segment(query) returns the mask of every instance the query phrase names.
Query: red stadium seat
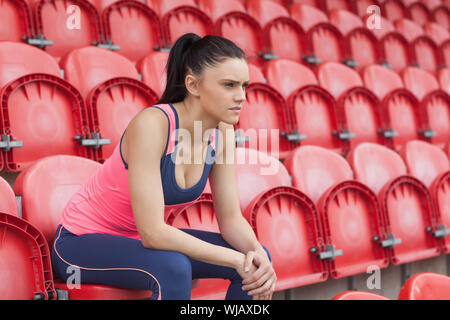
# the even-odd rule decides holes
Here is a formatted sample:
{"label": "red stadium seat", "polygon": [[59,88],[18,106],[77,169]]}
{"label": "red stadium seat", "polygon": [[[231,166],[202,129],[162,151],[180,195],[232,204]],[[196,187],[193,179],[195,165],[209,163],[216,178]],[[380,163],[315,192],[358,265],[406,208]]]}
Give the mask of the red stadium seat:
{"label": "red stadium seat", "polygon": [[441,56],[441,61],[442,65],[447,67],[450,66],[450,40],[446,40],[448,41],[444,41],[439,48],[439,52]]}
{"label": "red stadium seat", "polygon": [[85,98],[90,121],[90,131],[100,139],[106,138],[110,140],[109,144],[103,140],[99,140],[95,154],[95,160],[102,162],[108,158],[119,141],[123,132],[131,119],[141,110],[154,104],[157,100],[157,94],[144,84],[138,80],[138,73],[133,64],[124,57],[118,54],[101,48],[91,47],[85,47],[73,51],[59,63],[65,72],[66,79],[78,88]]}
{"label": "red stadium seat", "polygon": [[294,145],[286,138],[279,137],[287,130],[288,116],[286,112],[286,103],[282,96],[275,90],[266,84],[258,83],[254,83],[249,85],[246,91],[247,99],[241,112],[239,122],[234,126],[238,132],[239,140],[245,139],[245,142],[239,141],[237,145],[269,153],[277,158],[285,158]]}
{"label": "red stadium seat", "polygon": [[197,7],[195,0],[146,0],[148,6],[158,13],[161,17],[168,13],[170,11],[182,6]]}
{"label": "red stadium seat", "polygon": [[291,5],[292,6],[297,5],[295,4],[300,4],[309,6],[314,7],[320,10],[325,10],[325,9],[321,0],[292,0]]}
{"label": "red stadium seat", "polygon": [[333,9],[335,10],[330,11],[328,15],[330,22],[338,28],[345,38],[345,43],[347,50],[346,63],[350,66],[354,66],[358,71],[364,66],[380,62],[381,57],[381,53],[378,45],[378,41],[375,35],[365,27],[362,21],[357,15],[345,10]]}
{"label": "red stadium seat", "polygon": [[41,232],[26,221],[16,216],[0,212],[0,236],[2,240],[0,255],[0,260],[2,263],[2,271],[0,275],[1,286],[0,293],[2,300],[51,300],[56,299],[56,293],[53,282],[52,271],[49,248]]}
{"label": "red stadium seat", "polygon": [[331,12],[331,11],[336,9],[349,11],[350,13],[353,9],[352,5],[353,3],[353,1],[349,0],[326,0],[324,1],[327,12]]}
{"label": "red stadium seat", "polygon": [[432,11],[431,16],[434,18],[432,19],[447,30],[450,28],[450,9],[443,5],[438,7],[437,7]]}
{"label": "red stadium seat", "polygon": [[75,138],[87,134],[89,130],[82,97],[76,89],[61,78],[57,63],[52,57],[41,50],[25,44],[9,42],[0,42],[0,85],[4,87],[0,92],[0,97],[2,114],[0,118],[0,129],[2,137],[0,146],[3,152],[4,163],[9,171],[20,171],[35,160],[52,154],[65,154],[91,157],[91,150],[79,144]]}
{"label": "red stadium seat", "polygon": [[[211,194],[203,194],[195,203],[183,208],[172,211],[167,218],[167,222],[168,224],[177,228],[193,229],[206,231],[220,233],[217,221],[215,216],[213,202]],[[229,283],[231,283],[227,280],[213,279],[198,279],[198,286],[192,290],[191,297],[194,301],[198,299],[205,300],[222,300],[225,298]]]}
{"label": "red stadium seat", "polygon": [[429,36],[438,46],[442,44],[444,41],[449,40],[450,36],[450,34],[448,30],[444,27],[434,22],[427,22],[424,26],[424,28],[425,34]]}
{"label": "red stadium seat", "polygon": [[400,152],[408,168],[409,173],[424,183],[430,190],[435,208],[435,218],[437,226],[433,225],[432,233],[437,239],[442,239],[444,252],[450,252],[450,198],[450,167],[448,159],[445,152],[435,146],[422,141],[409,141]]}
{"label": "red stadium seat", "polygon": [[405,18],[402,18],[397,20],[394,24],[395,24],[396,30],[404,36],[408,42],[413,42],[416,38],[425,34],[423,29],[420,25],[409,19]]}
{"label": "red stadium seat", "polygon": [[441,274],[425,272],[421,272],[423,273],[418,273],[409,278],[403,285],[400,291],[398,296],[398,300],[450,300],[450,277]]}
{"label": "red stadium seat", "polygon": [[397,20],[402,18],[407,17],[407,11],[405,5],[399,0],[387,0],[381,3],[381,11],[382,15],[386,17],[389,20],[393,22]]}
{"label": "red stadium seat", "polygon": [[381,235],[382,219],[375,194],[369,188],[354,180],[351,168],[345,160],[340,155],[320,147],[312,146],[304,146],[294,150],[284,163],[293,178],[293,185],[310,197],[317,205],[323,229],[323,247],[325,251],[321,252],[321,257],[326,259],[331,277],[337,279],[360,273],[366,272],[368,266],[375,265],[382,269],[388,265],[389,260],[384,249],[374,242],[373,237]]}
{"label": "red stadium seat", "polygon": [[430,20],[430,12],[426,5],[418,1],[411,4],[407,7],[407,10],[411,19],[411,20],[420,25],[423,26]]}
{"label": "red stadium seat", "polygon": [[441,89],[450,94],[450,68],[441,68],[438,74],[437,80],[438,79]]}
{"label": "red stadium seat", "polygon": [[[379,9],[380,7],[380,1],[376,0],[361,0],[359,1],[355,1],[354,4],[355,7],[353,9],[354,13],[355,13],[362,18],[368,14],[368,9],[369,7],[374,5],[378,6]],[[372,13],[374,12],[372,11],[371,11]]]}
{"label": "red stadium seat", "polygon": [[313,7],[309,5],[306,5],[300,2],[294,2],[290,8],[290,16],[300,24],[304,31],[308,31],[311,27],[319,23],[324,23],[328,22],[327,16],[324,12],[317,8]]}
{"label": "red stadium seat", "polygon": [[[342,64],[333,62],[328,62],[320,65],[317,71],[317,77],[321,86],[327,90],[333,95],[336,100],[346,91],[354,87],[360,87],[364,85],[358,73],[350,68]],[[336,77],[337,73],[341,76]]]}
{"label": "red stadium seat", "polygon": [[[47,40],[36,45],[42,48],[58,60],[71,51],[77,48],[94,44],[102,44],[104,39],[103,37],[100,17],[96,9],[91,3],[86,0],[70,0],[69,2],[60,0],[55,1],[35,0],[33,9],[36,32],[36,38]],[[68,6],[75,6],[73,10],[68,10]],[[49,40],[53,44],[48,44]],[[69,16],[67,12],[71,12]]]}
{"label": "red stadium seat", "polygon": [[441,5],[442,1],[440,0],[424,0],[424,4],[425,3],[429,10],[433,10],[434,9],[440,5]]}
{"label": "red stadium seat", "polygon": [[361,75],[364,82],[365,87],[372,91],[377,97],[381,100],[390,92],[396,89],[404,88],[402,80],[399,75],[395,72],[385,67],[378,65],[374,64],[366,67],[362,70]]}
{"label": "red stadium seat", "polygon": [[166,86],[166,66],[168,61],[169,53],[167,52],[152,52],[144,57],[142,60],[140,60],[136,66],[138,70],[142,76],[142,81],[147,85],[161,98]]}
{"label": "red stadium seat", "polygon": [[403,78],[405,87],[415,94],[421,101],[422,127],[422,136],[429,141],[443,148],[450,138],[450,97],[444,90],[440,90],[439,83],[433,75],[423,70],[417,68],[409,67],[403,71]]}
{"label": "red stadium seat", "polygon": [[317,85],[318,83],[314,73],[310,69],[305,66],[293,61],[282,59],[278,59],[267,62],[264,67],[263,71],[267,80],[267,83],[274,88],[287,100],[291,93],[300,88],[309,85]]}
{"label": "red stadium seat", "polygon": [[397,32],[387,32],[380,40],[380,45],[382,52],[383,57],[383,61],[391,68],[397,72],[399,72],[408,66],[413,63],[413,56],[411,52],[409,43],[404,36]]}
{"label": "red stadium seat", "polygon": [[339,294],[332,298],[331,300],[392,300],[388,298],[374,293],[361,291],[347,291]]}
{"label": "red stadium seat", "polygon": [[228,13],[235,11],[246,13],[246,9],[244,5],[241,1],[237,0],[230,0],[226,1],[220,0],[197,0],[198,7],[209,16],[212,20],[214,22],[222,16]]}
{"label": "red stadium seat", "polygon": [[215,23],[215,34],[231,40],[242,49],[245,53],[249,62],[261,67],[264,65],[265,61],[263,54],[264,49],[262,28],[256,20],[247,14],[242,12],[231,12],[220,17]]}
{"label": "red stadium seat", "polygon": [[264,51],[274,58],[280,58],[293,60],[298,62],[302,62],[302,57],[307,54],[306,41],[306,36],[304,31],[297,21],[291,18],[286,8],[272,1],[264,0],[251,0],[247,2],[247,8],[250,15],[258,21],[263,28]]}
{"label": "red stadium seat", "polygon": [[385,147],[370,143],[362,143],[348,154],[347,159],[353,169],[356,179],[367,186],[378,195],[378,199],[384,216],[384,229],[386,234],[377,238],[378,243],[389,252],[391,263],[396,265],[434,257],[440,254],[439,242],[425,229],[433,224],[433,208],[431,196],[425,185],[413,177],[406,175],[407,169],[401,157],[395,152]]}
{"label": "red stadium seat", "polygon": [[420,36],[414,40],[411,44],[411,49],[413,56],[413,65],[416,65],[423,69],[428,71],[434,73],[440,68],[441,64],[439,52],[439,49],[435,42],[430,38],[426,36]]}
{"label": "red stadium seat", "polygon": [[[214,25],[211,19],[203,12],[199,9],[193,6],[188,6],[185,2],[182,6],[178,6],[170,10],[161,17],[161,24],[165,41],[165,47],[169,47],[173,45],[178,38],[187,33],[194,33],[202,37],[208,35],[214,34]],[[157,0],[161,3],[166,2],[163,0]],[[152,0],[155,4],[155,0]],[[160,12],[160,14],[165,11]]]}
{"label": "red stadium seat", "polygon": [[0,21],[2,21],[0,28],[0,41],[13,41],[20,42],[24,38],[32,38],[34,30],[33,29],[32,20],[27,2],[23,0],[9,0],[1,2],[0,6]]}
{"label": "red stadium seat", "polygon": [[322,260],[315,258],[309,249],[314,248],[318,251],[319,245],[318,240],[321,234],[317,211],[311,200],[297,189],[290,187],[289,175],[283,165],[277,160],[255,150],[236,148],[236,174],[241,202],[241,208],[245,207],[244,215],[252,227],[258,239],[270,252],[277,277],[276,291],[324,281],[328,278],[328,273]]}
{"label": "red stadium seat", "polygon": [[133,0],[116,2],[105,8],[101,16],[104,26],[105,40],[110,41],[121,48],[117,52],[125,56],[131,61],[135,63],[154,50],[159,50],[164,45],[162,37],[162,33],[158,15],[146,5],[140,2]]}
{"label": "red stadium seat", "polygon": [[368,14],[364,16],[363,21],[365,26],[380,40],[387,34],[395,31],[395,27],[393,23],[384,17],[382,16],[378,16],[380,24],[379,27],[375,24],[376,20],[373,18],[373,14]]}
{"label": "red stadium seat", "polygon": [[267,81],[263,73],[260,68],[253,64],[248,64],[250,81],[252,83],[266,83]]}
{"label": "red stadium seat", "polygon": [[18,209],[16,201],[15,195],[11,187],[6,180],[1,177],[0,178],[0,212],[9,213],[7,214],[13,215],[18,217],[19,215]]}
{"label": "red stadium seat", "polygon": [[[14,186],[15,193],[22,196],[22,200],[23,218],[40,229],[43,235],[44,243],[52,246],[55,233],[59,221],[64,207],[69,200],[76,192],[92,175],[101,165],[91,160],[70,156],[64,156],[59,156],[46,157],[35,162],[18,176]],[[80,289],[69,290],[69,299],[95,299],[126,298],[130,299],[143,298],[149,298],[151,295],[150,291],[134,291],[121,289],[113,287],[83,284]],[[68,290],[66,284],[59,281],[56,285],[59,289]]]}

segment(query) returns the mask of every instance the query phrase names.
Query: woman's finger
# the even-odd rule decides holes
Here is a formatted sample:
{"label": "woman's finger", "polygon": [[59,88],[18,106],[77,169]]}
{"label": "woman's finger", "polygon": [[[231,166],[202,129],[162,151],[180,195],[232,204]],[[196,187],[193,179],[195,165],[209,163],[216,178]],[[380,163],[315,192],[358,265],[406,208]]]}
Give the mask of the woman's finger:
{"label": "woman's finger", "polygon": [[[261,271],[261,276],[256,278],[256,280],[250,283],[246,284],[243,285],[242,289],[246,291],[250,290],[255,289],[262,286],[266,281],[270,279],[273,275],[271,272],[266,272],[262,273]],[[256,274],[259,270],[259,268],[254,274],[256,277]]]}
{"label": "woman's finger", "polygon": [[268,293],[265,291],[269,291],[272,286],[274,280],[275,279],[271,278],[265,282],[262,286],[254,290],[249,291],[248,295],[263,294]]}
{"label": "woman's finger", "polygon": [[255,272],[250,276],[244,279],[242,282],[243,285],[247,285],[253,283],[262,277],[263,274],[270,272],[270,271],[272,268],[272,266],[268,264],[261,264]]}

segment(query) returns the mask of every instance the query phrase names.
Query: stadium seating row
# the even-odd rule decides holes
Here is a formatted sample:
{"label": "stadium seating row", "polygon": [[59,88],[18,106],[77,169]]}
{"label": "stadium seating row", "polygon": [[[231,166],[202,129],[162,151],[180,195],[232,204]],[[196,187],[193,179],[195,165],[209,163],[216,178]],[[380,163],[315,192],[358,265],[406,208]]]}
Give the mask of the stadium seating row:
{"label": "stadium seating row", "polygon": [[[116,51],[136,64],[150,52],[168,49],[178,37],[187,32],[194,32],[200,35],[215,34],[231,39],[246,51],[249,61],[261,67],[266,61],[280,57],[315,66],[321,62],[332,61],[342,62],[358,69],[370,64],[383,63],[398,71],[412,64],[434,72],[444,65],[450,65],[450,35],[448,29],[450,22],[450,10],[445,6],[439,6],[436,22],[423,19],[423,14],[418,14],[421,18],[412,21],[414,14],[401,15],[394,21],[392,16],[380,17],[380,24],[373,29],[369,25],[373,24],[373,15],[366,15],[361,18],[358,14],[345,10],[346,6],[329,3],[328,14],[315,7],[298,2],[290,5],[289,10],[275,1],[263,0],[248,0],[244,6],[239,0],[222,1],[218,0],[178,1],[149,0],[145,3],[133,0],[110,1],[100,0],[73,0],[76,9],[70,10],[66,1],[5,0],[0,7],[0,14],[7,22],[4,30],[0,29],[0,40],[23,41],[43,49],[58,60],[76,48],[94,45]],[[361,10],[374,1],[348,1],[351,5],[355,2]],[[400,1],[389,1],[383,3],[383,8],[389,7]],[[417,7],[427,11],[426,6],[418,2]]]}
{"label": "stadium seating row", "polygon": [[[416,140],[408,142],[399,154],[389,148],[371,143],[362,143],[351,151],[346,160],[335,152],[316,146],[298,147],[283,164],[267,154],[252,149],[238,148],[236,152],[236,174],[242,211],[261,243],[270,250],[278,279],[276,291],[325,281],[329,278],[337,279],[365,272],[368,266],[373,265],[383,268],[450,253],[450,168],[449,159],[441,149],[426,142]],[[4,181],[1,195],[10,206],[0,210],[10,214],[0,214],[4,242],[11,245],[11,250],[1,250],[7,263],[15,261],[24,268],[31,268],[28,253],[23,234],[29,233],[38,241],[43,261],[48,258],[48,246],[52,245],[54,233],[64,205],[101,164],[91,160],[72,156],[59,155],[40,159],[20,173],[14,185],[14,194]],[[203,194],[194,204],[170,212],[166,217],[167,223],[180,228],[192,228],[217,232],[217,227],[209,185]],[[32,289],[15,285],[15,276],[6,279],[11,296],[32,298],[37,295],[43,298],[56,297],[55,287],[71,292],[67,285],[53,280],[49,262],[42,261],[43,279],[35,279],[41,273],[25,272],[29,287],[40,286]],[[192,293],[194,298],[224,298],[227,286],[226,281],[202,279]],[[101,298],[105,290],[113,296],[127,296],[127,292],[111,287],[98,287],[91,285],[75,291],[75,297]],[[22,220],[16,216],[17,211],[14,207],[14,195],[21,198]],[[132,297],[141,296],[149,292],[132,292]],[[37,257],[32,263],[40,263]]]}
{"label": "stadium seating row", "polygon": [[[398,151],[407,141],[421,139],[444,148],[450,138],[450,69],[441,69],[437,79],[430,73],[415,67],[407,67],[400,75],[380,65],[370,65],[358,72],[340,63],[328,62],[320,65],[315,72],[305,66],[291,60],[277,59],[266,64],[262,71],[251,64],[251,83],[247,90],[247,99],[236,127],[240,146],[253,148],[272,154],[279,152],[278,157],[284,159],[299,145],[318,145],[345,155],[361,142],[372,142],[387,146]],[[102,162],[108,158],[128,123],[137,112],[156,103],[164,87],[164,67],[168,56],[168,52],[155,52],[145,57],[137,68],[123,56],[105,49],[90,46],[73,50],[58,63],[43,51],[24,44],[4,41],[0,43],[0,82],[1,110],[0,117],[1,147],[0,167],[12,171],[20,171],[38,158],[54,154],[76,155]]]}

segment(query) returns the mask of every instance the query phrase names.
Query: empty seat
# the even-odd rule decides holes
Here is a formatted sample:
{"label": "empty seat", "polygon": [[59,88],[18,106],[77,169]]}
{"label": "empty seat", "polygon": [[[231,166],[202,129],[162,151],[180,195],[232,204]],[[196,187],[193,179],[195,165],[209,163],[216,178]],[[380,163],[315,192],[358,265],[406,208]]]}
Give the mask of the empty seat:
{"label": "empty seat", "polygon": [[450,28],[450,9],[443,5],[438,7],[437,7],[433,10],[431,16],[434,18],[432,19],[447,30]]}
{"label": "empty seat", "polygon": [[433,226],[433,208],[432,199],[426,186],[414,177],[406,175],[407,169],[401,157],[395,152],[385,147],[370,143],[364,143],[359,145],[348,154],[347,159],[352,167],[356,179],[370,188],[377,194],[384,218],[384,234],[378,237],[379,244],[388,252],[392,264],[396,265],[429,258],[440,255],[440,243],[427,230],[428,226]]}
{"label": "empty seat", "polygon": [[375,194],[362,184],[354,180],[352,170],[344,158],[333,152],[320,147],[312,146],[304,146],[295,149],[285,161],[284,164],[292,176],[294,186],[307,195],[316,203],[323,229],[324,251],[319,250],[321,257],[327,260],[329,271],[332,278],[340,278],[360,273],[366,272],[368,266],[373,265],[383,268],[388,265],[389,259],[384,249],[372,240],[381,234],[381,213],[378,208],[378,204]]}
{"label": "empty seat", "polygon": [[254,83],[249,85],[246,91],[247,98],[242,109],[239,121],[235,126],[239,140],[238,145],[269,153],[277,158],[284,158],[290,151],[293,146],[291,142],[286,138],[280,137],[282,133],[287,131],[287,126],[288,120],[286,103],[282,96],[275,90],[266,84],[258,83]]}
{"label": "empty seat", "polygon": [[[157,94],[143,83],[138,80],[138,73],[133,64],[126,58],[116,53],[101,48],[91,47],[85,47],[73,51],[59,63],[64,70],[66,79],[75,86],[79,88],[86,101],[87,110],[89,115],[91,133],[95,134],[91,138],[96,142],[95,159],[101,162],[108,158],[119,141],[122,134],[131,119],[141,110],[154,104],[157,100]],[[109,139],[109,143],[104,138]]]}
{"label": "empty seat", "polygon": [[439,72],[437,78],[439,82],[440,88],[449,94],[450,94],[450,68],[442,68]]}
{"label": "empty seat", "polygon": [[1,146],[3,152],[5,166],[11,171],[20,171],[35,160],[48,155],[59,154],[79,155],[85,157],[91,157],[91,152],[88,148],[81,146],[75,138],[85,134],[89,134],[87,120],[81,95],[75,88],[61,78],[59,68],[55,60],[43,51],[25,44],[9,42],[0,42],[0,86],[4,86],[1,95],[3,109],[0,127],[3,132]]}
{"label": "empty seat", "polygon": [[389,20],[393,22],[397,20],[402,18],[407,17],[407,11],[405,5],[399,0],[387,0],[381,3],[381,11],[382,15],[386,17]]}
{"label": "empty seat", "polygon": [[33,37],[33,31],[32,21],[30,13],[27,2],[23,0],[8,0],[0,2],[0,19],[2,23],[0,27],[0,41],[15,41],[20,42],[24,37],[29,38]]}
{"label": "empty seat", "polygon": [[290,18],[289,13],[283,6],[272,1],[264,0],[251,0],[247,2],[247,8],[250,15],[258,21],[263,28],[264,52],[274,55],[272,58],[280,58],[289,59],[300,62],[307,53],[305,33],[301,26],[294,20]]}
{"label": "empty seat", "polygon": [[298,4],[306,5],[317,8],[317,9],[321,10],[325,10],[325,8],[321,5],[323,4],[321,0],[292,0],[291,2],[291,6]]}
{"label": "empty seat", "polygon": [[412,21],[413,21],[422,26],[424,26],[430,19],[430,12],[426,5],[418,1],[411,4],[407,7],[407,10]]}
{"label": "empty seat", "polygon": [[409,278],[403,285],[398,295],[398,300],[450,300],[450,277],[445,275],[441,274],[426,272],[421,272],[423,273],[418,273]]}
{"label": "empty seat", "polygon": [[266,83],[267,82],[263,73],[260,68],[253,64],[248,64],[249,74],[250,82],[253,83],[258,82],[262,83]]}
{"label": "empty seat", "polygon": [[245,52],[248,61],[260,67],[264,65],[265,61],[263,57],[263,53],[264,49],[262,28],[257,21],[246,13],[240,12],[231,12],[220,17],[215,23],[215,30],[216,34],[223,37],[231,40]]}
{"label": "empty seat", "polygon": [[114,3],[105,8],[102,15],[102,21],[104,25],[105,41],[111,41],[114,45],[118,45],[120,48],[117,52],[125,56],[131,61],[135,63],[154,50],[158,50],[163,47],[162,32],[158,15],[151,9],[143,3],[133,0],[129,0]]}
{"label": "empty seat", "polygon": [[167,77],[166,72],[166,67],[169,55],[169,52],[160,52],[156,51],[147,55],[142,59],[138,63],[136,66],[139,72],[142,76],[142,81],[147,84],[160,98],[165,90]]}
{"label": "empty seat", "polygon": [[450,40],[446,40],[448,41],[444,41],[439,48],[439,52],[441,56],[442,61],[441,59],[442,66],[446,66],[446,67],[450,66]]}
{"label": "empty seat", "polygon": [[427,6],[430,11],[434,9],[440,5],[441,5],[442,1],[440,0],[424,0],[425,5]]}
{"label": "empty seat", "polygon": [[309,5],[306,5],[300,2],[294,2],[289,9],[291,17],[301,25],[304,31],[308,31],[313,25],[320,23],[324,23],[328,22],[327,16],[324,12],[317,8],[313,7]]}
{"label": "empty seat", "polygon": [[418,24],[411,20],[406,18],[402,18],[394,22],[397,31],[403,35],[407,40],[408,42],[412,42],[413,41],[418,37],[424,35],[424,31],[422,27]]}
{"label": "empty seat", "polygon": [[256,150],[236,148],[236,175],[241,202],[241,208],[245,207],[244,216],[252,227],[258,239],[270,252],[277,277],[276,291],[325,281],[328,277],[328,271],[324,262],[311,254],[310,248],[318,248],[318,236],[321,232],[317,211],[311,200],[297,189],[290,187],[289,175],[283,164],[276,159]]}
{"label": "empty seat", "polygon": [[449,40],[450,36],[450,34],[448,30],[444,27],[434,22],[427,22],[424,27],[425,34],[429,36],[438,46],[442,44],[444,41]]}
{"label": "empty seat", "polygon": [[[368,10],[369,7],[376,5],[379,9],[380,8],[380,2],[377,0],[361,0],[359,1],[355,1],[353,10],[357,15],[361,17],[361,18],[365,16],[369,13]],[[373,6],[371,11],[373,14]],[[380,10],[377,11],[381,13]]]}
{"label": "empty seat", "polygon": [[422,127],[422,136],[431,142],[443,148],[450,138],[450,99],[448,94],[444,91],[440,89],[439,84],[435,77],[426,71],[416,68],[411,67],[404,70],[403,77],[405,87],[415,94],[421,101]]}
{"label": "empty seat", "polygon": [[396,89],[403,88],[403,84],[402,80],[398,74],[392,70],[382,66],[374,64],[366,67],[362,70],[361,75],[365,86],[375,94],[381,100],[390,92]]}
{"label": "empty seat", "polygon": [[282,59],[278,59],[267,62],[264,67],[263,71],[267,80],[267,83],[274,88],[287,100],[290,94],[296,90],[307,85],[317,85],[318,83],[314,73],[307,67],[299,63],[293,61]]}
{"label": "empty seat", "polygon": [[[366,14],[363,19],[364,25],[380,40],[388,33],[393,32],[395,31],[395,27],[393,23],[389,20],[382,16],[376,16],[373,14]],[[379,21],[379,25],[375,24]]]}
{"label": "empty seat", "polygon": [[[77,191],[93,174],[100,166],[100,164],[91,160],[77,157],[60,155],[58,156],[46,157],[35,162],[18,176],[14,186],[15,193],[22,196],[22,202],[23,218],[41,230],[45,244],[52,246],[54,237],[63,209],[68,201]],[[122,294],[124,289],[112,287],[83,284],[80,289],[69,290],[69,299],[79,298],[82,299],[103,299],[112,294]],[[147,298],[151,296],[150,291],[140,291],[124,290],[128,299]],[[65,283],[58,282],[57,286],[61,289],[68,289]]]}
{"label": "empty seat", "polygon": [[380,40],[380,45],[384,63],[391,68],[397,72],[399,72],[409,65],[413,62],[413,56],[411,52],[409,43],[404,36],[397,32],[387,32]]}
{"label": "empty seat", "polygon": [[358,291],[347,291],[339,294],[333,297],[331,300],[392,300],[388,298],[387,297],[370,292]]}
{"label": "empty seat", "polygon": [[231,0],[227,1],[219,0],[197,0],[198,7],[204,12],[211,18],[214,23],[217,19],[226,14],[235,11],[246,13],[246,9],[244,5],[241,1],[237,0]]}
{"label": "empty seat", "polygon": [[[317,77],[321,86],[327,90],[333,95],[336,100],[346,91],[354,87],[360,87],[364,85],[362,80],[359,75],[356,71],[342,64],[333,62],[328,62],[320,65],[317,71]],[[341,76],[336,77],[337,73]]]}
{"label": "empty seat", "polygon": [[445,252],[450,252],[450,233],[446,235],[450,230],[450,209],[449,205],[450,193],[450,167],[448,159],[444,151],[437,147],[422,141],[409,141],[400,152],[408,168],[408,172],[424,183],[430,190],[433,201],[436,209],[435,216],[437,226],[433,226],[433,235],[443,241],[442,245]]}
{"label": "empty seat", "polygon": [[151,8],[160,15],[160,17],[164,16],[167,13],[172,10],[182,6],[197,7],[195,0],[146,0],[148,6]]}
{"label": "empty seat", "polygon": [[1,177],[0,178],[0,212],[7,213],[11,215],[18,216],[19,216],[18,208],[17,205],[15,195],[11,187],[6,180]]}
{"label": "empty seat", "polygon": [[349,12],[353,10],[352,3],[352,1],[348,0],[325,0],[325,5],[327,12],[337,9],[349,11]]}
{"label": "empty seat", "polygon": [[[59,0],[51,2],[43,1],[39,1],[31,2],[35,5],[32,9],[34,14],[36,33],[35,37],[39,39],[43,39],[47,40],[36,45],[42,48],[58,60],[71,51],[77,48],[85,46],[89,46],[94,43],[99,44],[103,43],[103,37],[100,17],[96,9],[91,3],[86,0],[72,0],[69,2]],[[70,5],[76,6],[75,9],[67,10]],[[50,40],[52,44],[48,43]]]}
{"label": "empty seat", "polygon": [[353,66],[358,70],[367,65],[368,65],[380,62],[381,54],[376,36],[365,27],[361,19],[356,15],[348,11],[335,9],[328,13],[330,22],[337,27],[344,36],[347,49],[346,62],[349,66]]}
{"label": "empty seat", "polygon": [[53,281],[49,248],[42,233],[32,225],[20,218],[6,213],[0,212],[0,234],[2,241],[0,252],[0,260],[2,263],[2,271],[0,274],[0,278],[2,285],[0,289],[0,295],[3,300],[43,300],[56,299],[56,293]]}
{"label": "empty seat", "polygon": [[[192,229],[220,233],[219,227],[215,215],[213,202],[211,194],[204,194],[192,204],[172,211],[167,218],[167,223],[174,227],[182,229]],[[218,279],[198,279],[197,287],[193,288],[191,292],[191,297],[194,301],[198,299],[205,300],[222,300],[225,298],[230,281]]]}
{"label": "empty seat", "polygon": [[420,36],[414,40],[411,44],[411,48],[413,56],[413,65],[416,65],[423,69],[428,71],[434,73],[438,70],[441,65],[441,61],[439,53],[439,48],[433,40],[427,36]]}

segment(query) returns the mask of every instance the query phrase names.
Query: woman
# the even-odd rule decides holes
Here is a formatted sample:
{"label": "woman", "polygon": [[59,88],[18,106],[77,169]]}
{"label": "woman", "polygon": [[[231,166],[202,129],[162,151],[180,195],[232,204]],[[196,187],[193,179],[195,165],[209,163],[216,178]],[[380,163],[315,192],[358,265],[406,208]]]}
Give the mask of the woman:
{"label": "woman", "polygon": [[[104,164],[70,200],[64,210],[52,250],[52,260],[57,273],[64,282],[68,279],[67,268],[74,265],[80,269],[81,283],[102,284],[140,290],[152,290],[154,299],[190,299],[192,278],[222,278],[231,280],[226,299],[271,299],[275,287],[276,277],[267,251],[259,242],[241,213],[233,164],[214,159],[229,159],[235,148],[233,126],[239,119],[239,111],[245,100],[245,89],[250,81],[244,52],[229,40],[215,36],[200,37],[194,34],[186,34],[177,40],[169,54],[166,89],[157,105],[143,110],[131,120],[113,154]],[[204,189],[209,176],[215,210],[221,234],[196,230],[178,229],[165,223],[165,214],[170,209],[196,201]],[[195,139],[195,132],[202,129],[201,135],[210,139]],[[181,158],[190,160],[181,163]]]}

